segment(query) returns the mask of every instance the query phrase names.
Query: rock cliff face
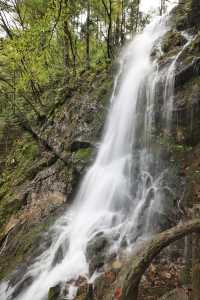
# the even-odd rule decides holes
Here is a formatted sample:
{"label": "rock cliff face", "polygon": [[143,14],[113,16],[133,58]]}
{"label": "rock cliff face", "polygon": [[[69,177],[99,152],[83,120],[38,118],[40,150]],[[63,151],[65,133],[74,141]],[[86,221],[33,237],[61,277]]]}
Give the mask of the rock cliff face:
{"label": "rock cliff face", "polygon": [[92,161],[96,151],[96,147],[101,135],[109,101],[110,94],[112,90],[112,79],[111,72],[106,70],[100,70],[95,73],[90,72],[82,74],[82,78],[71,86],[65,86],[61,89],[56,91],[57,95],[53,94],[56,103],[54,108],[43,125],[35,124],[31,129],[25,124],[2,124],[1,144],[1,170],[2,174],[0,184],[0,280],[4,278],[23,261],[22,272],[31,260],[33,253],[37,254],[42,240],[45,244],[44,233],[60,213],[64,211],[71,200],[78,186],[80,179],[84,173],[86,168]]}
{"label": "rock cliff face", "polygon": [[[100,139],[112,84],[112,77],[109,71],[102,70],[95,74],[85,73],[75,86],[65,87],[57,92],[55,108],[48,117],[48,121],[41,126],[35,123],[34,132],[25,126],[26,132],[17,125],[2,125],[1,148],[6,150],[0,155],[2,176],[0,183],[0,280],[11,274],[19,265],[20,267],[13,277],[13,284],[30,262],[33,256],[40,252],[41,237],[43,242],[42,247],[48,246],[49,241],[45,239],[44,233],[49,227],[58,215],[64,211],[71,200],[78,186],[81,177],[94,157],[96,144]],[[180,51],[188,41],[184,36],[185,32],[191,37],[191,41],[181,54],[176,65],[172,134],[166,141],[161,134],[159,142],[168,149],[168,158],[175,169],[182,185],[179,189],[181,194],[176,197],[179,210],[175,213],[178,220],[188,218],[190,214],[190,208],[195,203],[200,203],[200,57],[200,4],[198,0],[185,0],[174,9],[171,14],[171,28],[164,37],[162,45],[163,54],[159,61],[160,69],[165,68]],[[168,248],[163,255],[159,256],[145,275],[141,288],[140,299],[158,299],[169,291],[184,283],[189,284],[190,280],[186,270],[183,266],[186,259],[183,254],[187,243],[183,241]],[[88,295],[94,299],[120,299],[121,287],[128,262],[112,258],[105,267],[105,274],[96,280],[94,288],[95,296],[91,296],[90,288],[82,278],[79,283],[80,289],[76,300],[88,299]],[[95,268],[96,264],[101,263],[104,249],[108,242],[102,238],[102,245],[89,245],[88,253],[95,251],[96,260],[90,268]],[[49,292],[49,299],[57,299],[58,288]],[[176,299],[184,299],[185,290],[180,291],[180,296],[175,289]],[[161,299],[171,299],[172,292]],[[8,141],[8,131],[10,136]]]}

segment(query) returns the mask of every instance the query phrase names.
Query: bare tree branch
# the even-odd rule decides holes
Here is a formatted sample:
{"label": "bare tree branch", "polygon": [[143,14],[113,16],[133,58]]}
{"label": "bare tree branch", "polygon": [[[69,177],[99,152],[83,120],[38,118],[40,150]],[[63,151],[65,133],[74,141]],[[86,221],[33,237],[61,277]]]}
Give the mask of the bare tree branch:
{"label": "bare tree branch", "polygon": [[187,235],[195,232],[200,234],[200,219],[195,219],[188,222],[177,226],[163,232],[157,235],[150,241],[146,243],[143,247],[144,250],[140,251],[138,254],[134,255],[133,260],[128,270],[124,283],[121,300],[137,300],[138,294],[138,289],[140,281],[143,275],[153,260],[165,247]]}

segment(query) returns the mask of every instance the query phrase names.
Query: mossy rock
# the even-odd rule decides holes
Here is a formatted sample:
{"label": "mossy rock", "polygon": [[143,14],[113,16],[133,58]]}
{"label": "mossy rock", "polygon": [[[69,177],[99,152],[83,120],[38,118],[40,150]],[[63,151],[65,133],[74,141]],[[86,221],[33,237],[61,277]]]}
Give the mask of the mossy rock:
{"label": "mossy rock", "polygon": [[162,43],[162,49],[165,53],[170,51],[174,49],[175,47],[179,47],[183,46],[186,42],[186,40],[179,32],[171,30],[165,36]]}
{"label": "mossy rock", "polygon": [[51,162],[52,157],[42,158],[41,155],[41,151],[40,147],[37,142],[33,139],[31,135],[25,133],[12,145],[12,149],[6,158],[4,173],[3,171],[0,182],[0,227],[5,224],[9,218],[21,209],[24,204],[22,197],[19,196],[17,191],[20,185],[28,181],[33,179],[39,171],[47,165],[50,160]]}
{"label": "mossy rock", "polygon": [[196,37],[192,43],[190,47],[190,51],[194,54],[196,55],[200,55],[200,31],[199,31]]}
{"label": "mossy rock", "polygon": [[75,160],[79,161],[83,161],[86,162],[90,160],[92,153],[93,149],[91,148],[83,148],[85,149],[80,149],[77,151],[76,151],[74,156]]}
{"label": "mossy rock", "polygon": [[185,30],[191,28],[193,28],[195,32],[200,26],[200,4],[199,0],[183,0],[185,1],[181,1],[179,5],[173,9],[172,14],[173,18],[173,22],[175,26],[178,30]]}
{"label": "mossy rock", "polygon": [[60,286],[58,285],[54,286],[56,287],[52,287],[49,289],[48,296],[48,300],[58,300],[58,298],[60,294]]}
{"label": "mossy rock", "polygon": [[183,29],[187,28],[188,24],[188,20],[187,15],[183,15],[176,18],[176,28],[179,30],[185,30]]}
{"label": "mossy rock", "polygon": [[36,256],[40,254],[41,249],[40,248],[40,243],[48,243],[48,241],[45,241],[43,236],[44,232],[48,230],[55,220],[55,216],[52,215],[40,222],[42,223],[32,224],[28,224],[27,221],[24,225],[20,224],[16,225],[14,229],[10,233],[8,237],[6,253],[2,256],[0,256],[0,280],[8,277],[11,273],[18,266],[20,272],[20,265],[25,262],[27,263],[31,262],[32,256],[36,255]]}

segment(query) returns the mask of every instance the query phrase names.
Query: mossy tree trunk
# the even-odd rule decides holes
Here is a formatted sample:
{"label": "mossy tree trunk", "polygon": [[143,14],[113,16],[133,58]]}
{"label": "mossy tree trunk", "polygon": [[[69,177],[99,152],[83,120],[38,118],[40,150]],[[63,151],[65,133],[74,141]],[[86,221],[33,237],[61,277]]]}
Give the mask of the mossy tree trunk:
{"label": "mossy tree trunk", "polygon": [[[192,253],[192,300],[200,300],[200,232],[198,232],[193,234]],[[200,217],[200,207],[199,205],[195,205],[194,210],[194,217]]]}
{"label": "mossy tree trunk", "polygon": [[122,296],[121,300],[137,300],[138,296],[138,289],[140,281],[143,275],[155,257],[166,247],[172,243],[187,235],[196,232],[197,234],[200,230],[200,219],[195,219],[188,222],[177,226],[164,232],[157,235],[150,241],[145,244],[142,251],[140,250],[139,254],[134,256],[132,263],[129,268],[125,279],[124,284],[122,291]]}

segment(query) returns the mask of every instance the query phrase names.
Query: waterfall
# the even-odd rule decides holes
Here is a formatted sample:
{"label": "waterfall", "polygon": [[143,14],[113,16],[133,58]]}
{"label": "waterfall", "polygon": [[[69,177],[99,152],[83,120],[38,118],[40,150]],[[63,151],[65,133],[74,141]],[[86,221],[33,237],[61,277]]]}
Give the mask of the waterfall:
{"label": "waterfall", "polygon": [[186,48],[190,45],[194,38],[194,37],[190,35],[186,32],[182,32],[182,36],[187,40],[187,42],[178,53],[174,58],[171,64],[166,73],[165,85],[164,92],[164,116],[163,116],[166,122],[166,128],[170,133],[171,127],[171,122],[173,109],[174,101],[174,93],[175,75],[176,65],[179,59],[183,53]]}
{"label": "waterfall", "polygon": [[[163,210],[162,203],[164,195],[166,169],[162,162],[161,156],[151,147],[158,123],[155,110],[159,77],[159,72],[157,64],[152,52],[155,46],[159,49],[160,41],[167,30],[166,17],[154,19],[152,23],[148,25],[142,33],[135,36],[134,40],[123,50],[120,59],[120,70],[116,78],[108,116],[101,144],[95,161],[85,176],[72,206],[55,224],[51,230],[53,240],[51,246],[38,257],[17,286],[10,288],[4,283],[0,293],[1,299],[10,299],[9,297],[25,279],[30,277],[34,279],[31,285],[14,298],[18,300],[41,300],[46,299],[49,288],[59,283],[77,279],[80,275],[89,277],[89,267],[86,255],[88,242],[102,234],[110,239],[111,245],[109,251],[117,253],[121,249],[122,245],[126,245],[126,249],[131,249],[137,241],[148,238],[154,231],[156,215]],[[56,265],[55,260],[58,251],[62,251],[62,258]],[[170,86],[170,92],[173,88],[173,81],[167,77],[167,85]],[[73,298],[73,288],[71,288],[72,295],[68,295],[68,299]],[[167,87],[164,98],[168,97]],[[161,119],[159,126],[164,126]]]}

